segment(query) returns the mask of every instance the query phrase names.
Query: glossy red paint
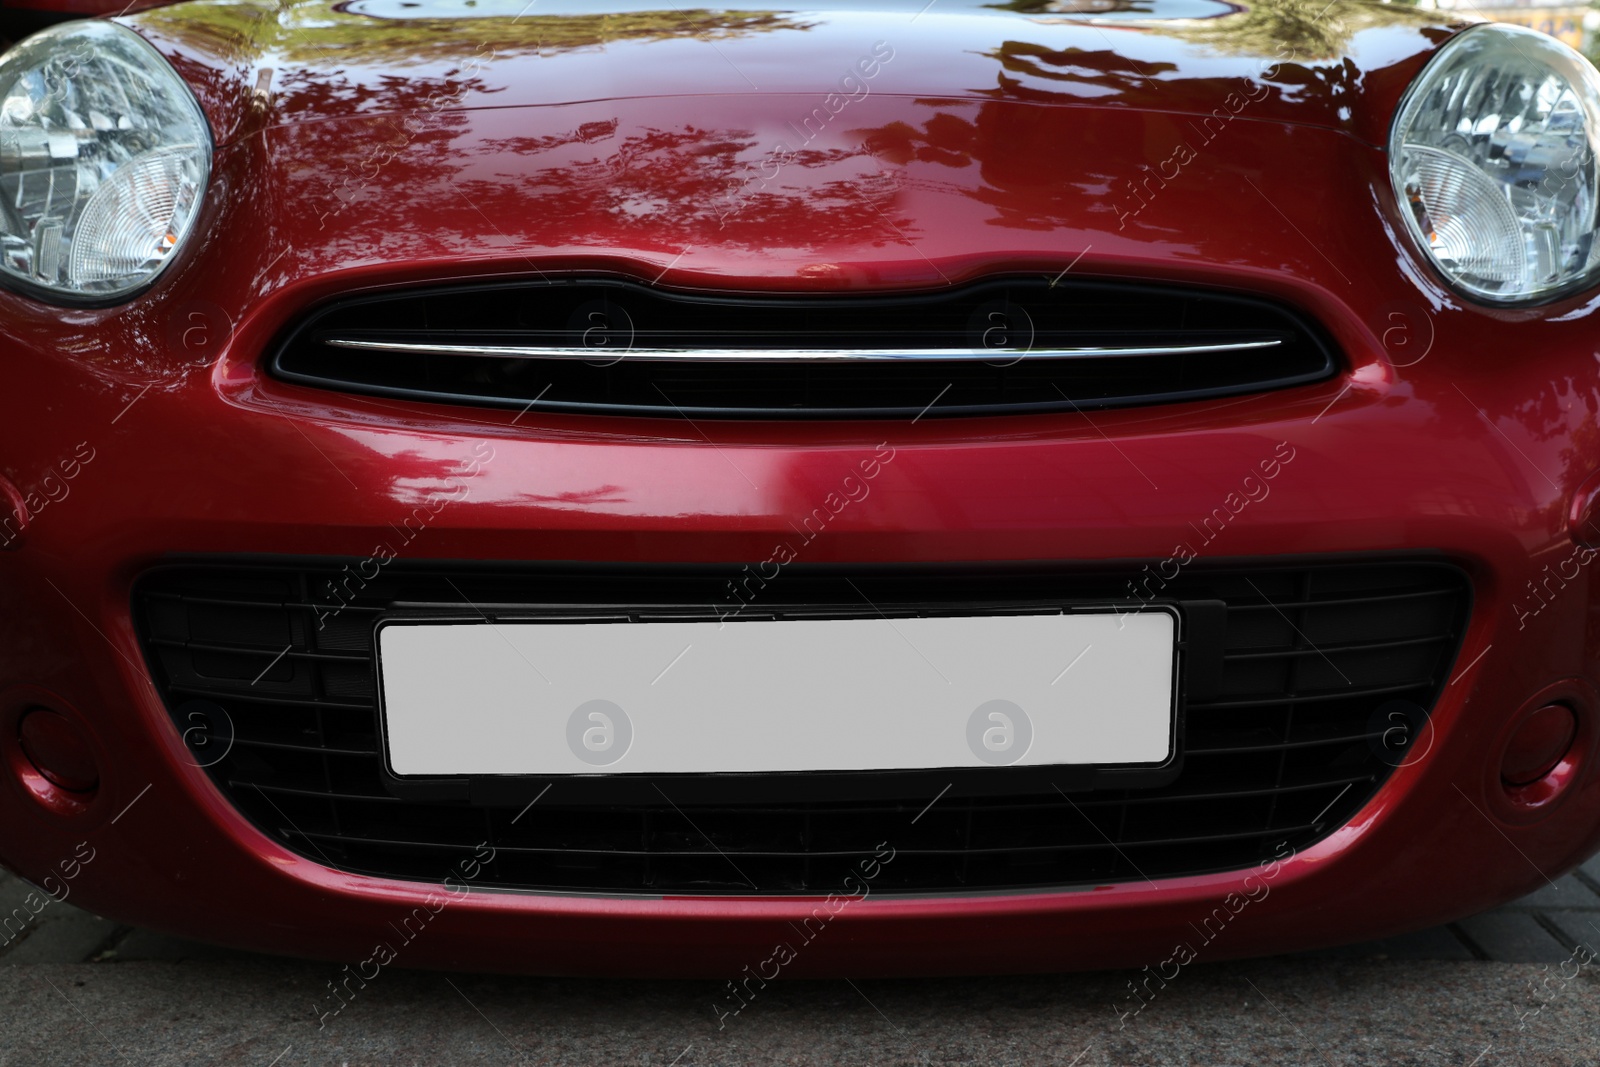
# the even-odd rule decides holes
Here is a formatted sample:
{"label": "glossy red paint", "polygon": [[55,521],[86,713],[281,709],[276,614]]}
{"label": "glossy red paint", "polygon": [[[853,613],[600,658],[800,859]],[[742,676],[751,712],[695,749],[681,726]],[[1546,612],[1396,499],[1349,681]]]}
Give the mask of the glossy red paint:
{"label": "glossy red paint", "polygon": [[[887,439],[898,450],[867,507],[847,511],[809,551],[814,562],[1160,559],[1280,441],[1298,458],[1215,552],[1235,559],[1392,551],[1436,554],[1468,569],[1476,592],[1472,623],[1424,748],[1333,836],[1283,863],[1249,917],[1205,950],[1213,959],[1306,948],[1444,922],[1522,894],[1600,847],[1600,779],[1592,772],[1600,711],[1600,601],[1568,535],[1574,497],[1600,463],[1594,293],[1533,310],[1489,310],[1462,303],[1410,249],[1391,200],[1381,136],[1403,86],[1449,30],[1408,11],[1335,5],[1350,34],[1315,39],[1268,77],[1263,60],[1158,23],[1138,29],[988,12],[807,13],[814,28],[752,27],[731,14],[715,50],[684,28],[602,42],[576,15],[513,31],[508,17],[376,32],[368,15],[304,4],[229,7],[246,25],[209,24],[183,4],[129,20],[175,60],[202,98],[220,142],[206,214],[181,259],[149,292],[118,308],[63,310],[0,291],[0,330],[13,372],[0,406],[0,471],[29,502],[29,536],[0,560],[1,687],[41,687],[90,729],[103,758],[98,791],[76,812],[51,807],[16,779],[0,788],[0,861],[40,880],[85,841],[95,850],[73,883],[74,900],[117,919],[265,951],[363,960],[381,923],[425,902],[430,886],[345,874],[287,852],[246,823],[194,764],[150,683],[129,617],[130,583],[173,553],[367,555],[388,523],[486,439],[496,454],[414,551],[419,558],[673,562],[759,560],[840,471]],[[1263,396],[1076,415],[874,423],[715,423],[525,414],[336,395],[270,380],[259,362],[274,335],[312,303],[364,287],[596,269],[677,287],[778,291],[930,288],[998,273],[1060,271],[1087,276],[1175,280],[1268,294],[1320,319],[1349,363],[1337,380]],[[1060,892],[857,902],[784,972],[793,975],[1054,970],[1157,962],[1252,871]],[[761,960],[816,903],[799,899],[601,899],[480,892],[445,908],[401,958],[405,966],[728,977]],[[1500,781],[1506,733],[1530,700],[1571,706],[1579,729],[1557,793],[1518,806]],[[872,84],[757,190],[761,159],[878,40],[895,50]],[[372,32],[318,61],[308,12]],[[1251,101],[1211,130],[1204,121],[1236,89]],[[385,78],[406,48],[417,53],[404,78]],[[500,51],[469,68],[483,40]]]}
{"label": "glossy red paint", "polygon": [[56,16],[63,19],[110,15],[119,13],[122,8],[105,0],[6,0],[0,6],[0,10],[11,14],[18,11]]}
{"label": "glossy red paint", "polygon": [[78,0],[0,0],[0,28],[10,28],[7,20],[17,21],[30,28],[76,19],[128,15],[172,3],[177,0]]}

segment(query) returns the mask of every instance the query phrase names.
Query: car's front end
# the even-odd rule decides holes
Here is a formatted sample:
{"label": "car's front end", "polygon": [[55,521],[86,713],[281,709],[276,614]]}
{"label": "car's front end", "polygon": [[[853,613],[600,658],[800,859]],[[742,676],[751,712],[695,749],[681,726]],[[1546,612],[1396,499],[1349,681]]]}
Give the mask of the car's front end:
{"label": "car's front end", "polygon": [[[0,317],[7,355],[0,474],[13,511],[0,561],[0,721],[7,748],[0,861],[42,886],[116,918],[247,947],[358,962],[575,973],[746,975],[1069,969],[1282,951],[1415,928],[1491,907],[1577,864],[1600,843],[1598,598],[1591,590],[1600,390],[1588,265],[1538,261],[1533,237],[1510,268],[1470,242],[1518,235],[1473,229],[1478,179],[1443,174],[1425,196],[1456,196],[1467,246],[1437,246],[1393,186],[1391,129],[1424,69],[1476,33],[1385,6],[1336,3],[1323,20],[1290,20],[1269,3],[1172,21],[965,8],[556,14],[362,2],[343,6],[185,3],[127,19],[193,91],[208,139],[158,175],[193,211],[146,280],[14,247]],[[732,703],[730,742],[654,750],[640,717],[628,761],[589,759],[557,732],[544,756],[510,744],[479,676],[399,653],[396,630],[467,629],[520,658],[557,627],[623,650],[635,634],[691,625],[702,656],[763,626],[879,626],[873,660],[775,659],[755,676],[694,673],[694,652],[568,663],[528,656],[527,708],[567,673],[639,714],[655,699]],[[1157,750],[1090,758],[941,760],[970,740],[939,694],[984,665],[919,651],[939,620],[1041,619],[1050,612],[1122,641],[1130,618],[1171,620],[1089,717],[1159,723]],[[1037,689],[1065,692],[1095,668],[1064,644]],[[1550,189],[1561,210],[1582,213],[1592,154]],[[395,680],[409,661],[435,673],[431,706]],[[1541,230],[1558,253],[1575,239],[1563,214]],[[792,688],[811,710],[763,721]],[[403,709],[434,731],[397,736]],[[1050,725],[1032,704],[1037,753]]]}

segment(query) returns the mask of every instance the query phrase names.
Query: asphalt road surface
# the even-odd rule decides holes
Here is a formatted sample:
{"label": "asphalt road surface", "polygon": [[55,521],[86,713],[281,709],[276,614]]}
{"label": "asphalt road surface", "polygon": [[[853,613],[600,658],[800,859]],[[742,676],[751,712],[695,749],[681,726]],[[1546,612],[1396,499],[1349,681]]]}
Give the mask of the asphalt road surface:
{"label": "asphalt road surface", "polygon": [[[1193,964],[1138,1012],[1126,1016],[1129,973],[967,979],[776,982],[719,1031],[714,1011],[718,983],[526,979],[386,970],[336,1016],[319,1020],[316,1010],[337,967],[220,950],[114,924],[63,904],[47,907],[1,955],[0,1065],[337,1065],[616,1064],[694,1067],[717,1064],[1026,1065],[1191,1064],[1459,1064],[1600,1065],[1600,945],[1600,864],[1600,860],[1513,905],[1444,928],[1332,952],[1225,964]],[[0,904],[8,911],[28,887],[12,878],[0,883]]]}

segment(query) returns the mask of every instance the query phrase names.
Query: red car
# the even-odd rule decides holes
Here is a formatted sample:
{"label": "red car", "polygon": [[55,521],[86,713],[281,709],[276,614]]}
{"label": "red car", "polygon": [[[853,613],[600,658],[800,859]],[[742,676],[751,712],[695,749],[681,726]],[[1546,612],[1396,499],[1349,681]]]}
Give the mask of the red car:
{"label": "red car", "polygon": [[728,978],[724,1021],[773,977],[1145,967],[1146,993],[1190,961],[1304,949],[1435,925],[1529,892],[1600,846],[1600,600],[1589,565],[1600,548],[1600,244],[1600,74],[1553,38],[1389,5],[1335,1],[1317,19],[1273,0],[831,2],[704,9],[505,0],[196,1],[45,29],[0,58],[0,324],[9,376],[0,400],[1,861],[40,888],[0,924],[9,940],[55,899],[188,937],[345,963],[324,1015],[385,965]]}

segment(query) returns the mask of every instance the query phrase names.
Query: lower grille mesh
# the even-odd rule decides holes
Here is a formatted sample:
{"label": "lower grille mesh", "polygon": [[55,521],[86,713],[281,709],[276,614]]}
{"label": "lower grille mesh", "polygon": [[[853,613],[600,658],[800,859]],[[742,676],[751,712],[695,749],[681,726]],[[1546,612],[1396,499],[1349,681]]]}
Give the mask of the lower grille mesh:
{"label": "lower grille mesh", "polygon": [[[563,806],[555,793],[532,809],[396,799],[382,785],[372,654],[374,622],[390,608],[559,610],[716,603],[728,574],[455,566],[422,569],[395,563],[356,589],[334,569],[202,565],[163,568],[146,575],[135,590],[135,613],[152,669],[179,729],[233,803],[264,832],[296,852],[339,869],[436,883],[484,840],[497,850],[478,884],[567,892],[730,894],[826,894],[885,839],[897,852],[874,883],[874,892],[934,893],[1108,883],[1246,867],[1287,843],[1301,849],[1340,826],[1373,794],[1410,733],[1394,730],[1394,707],[1432,708],[1458,647],[1471,600],[1466,576],[1452,567],[1432,563],[1342,564],[1292,568],[1189,568],[1163,590],[1163,597],[1226,603],[1221,685],[1214,695],[1187,703],[1182,772],[1162,788],[980,797],[918,795],[885,800]],[[925,602],[933,588],[945,602],[982,606],[1015,595],[1130,600],[1126,573],[1011,572],[851,573],[850,580],[877,605]],[[769,589],[764,609],[833,601],[845,578],[795,567]]]}

